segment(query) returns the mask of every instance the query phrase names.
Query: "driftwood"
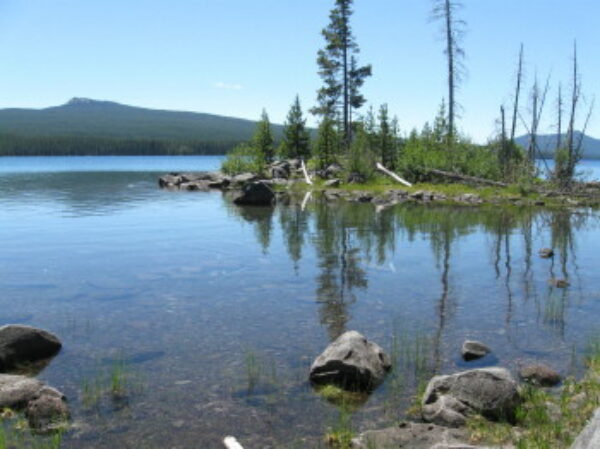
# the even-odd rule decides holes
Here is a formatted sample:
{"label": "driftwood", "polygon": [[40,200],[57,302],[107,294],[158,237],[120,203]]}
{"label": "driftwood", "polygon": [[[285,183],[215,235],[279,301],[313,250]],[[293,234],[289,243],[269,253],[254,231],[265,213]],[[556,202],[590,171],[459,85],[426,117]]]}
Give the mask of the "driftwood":
{"label": "driftwood", "polygon": [[304,160],[301,160],[301,168],[302,170],[307,184],[312,185],[313,183],[308,173],[305,165]]}
{"label": "driftwood", "polygon": [[241,445],[236,439],[237,438],[230,436],[228,436],[224,438],[223,442],[226,449],[244,449]]}
{"label": "driftwood", "polygon": [[376,168],[380,171],[384,173],[392,178],[398,182],[408,187],[412,187],[411,183],[405,180],[393,172],[387,169],[381,164],[378,161],[376,164]]}
{"label": "driftwood", "polygon": [[502,182],[490,180],[482,178],[460,174],[458,173],[444,171],[436,169],[430,169],[429,173],[447,178],[452,180],[465,182],[470,183],[485,185],[497,187],[506,187],[509,185]]}

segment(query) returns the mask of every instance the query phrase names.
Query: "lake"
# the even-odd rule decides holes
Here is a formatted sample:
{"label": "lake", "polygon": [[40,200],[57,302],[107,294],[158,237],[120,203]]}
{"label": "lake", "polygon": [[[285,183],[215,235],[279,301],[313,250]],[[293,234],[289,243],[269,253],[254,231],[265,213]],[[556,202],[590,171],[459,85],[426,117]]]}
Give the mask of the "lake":
{"label": "lake", "polygon": [[[248,448],[319,448],[325,431],[339,422],[339,410],[315,393],[306,380],[311,362],[343,330],[358,330],[394,356],[395,370],[352,418],[356,431],[380,427],[402,419],[419,382],[435,373],[455,372],[472,366],[501,365],[515,371],[521,363],[545,362],[564,374],[581,374],[586,346],[599,335],[600,291],[600,214],[591,209],[561,210],[404,204],[377,212],[373,204],[327,203],[315,195],[303,207],[299,202],[270,208],[239,208],[218,192],[171,192],[158,189],[157,176],[169,171],[215,169],[221,161],[218,157],[93,157],[85,158],[0,158],[0,323],[21,323],[48,329],[60,337],[65,347],[39,377],[67,394],[73,417],[73,429],[64,436],[63,448],[220,448],[223,436],[233,434]],[[479,362],[464,363],[459,349],[466,338],[479,339],[493,348],[493,355]],[[550,286],[550,278],[567,278],[571,285],[563,290]],[[553,246],[557,255],[552,259],[541,259],[536,251]],[[116,376],[123,394],[111,394]]]}

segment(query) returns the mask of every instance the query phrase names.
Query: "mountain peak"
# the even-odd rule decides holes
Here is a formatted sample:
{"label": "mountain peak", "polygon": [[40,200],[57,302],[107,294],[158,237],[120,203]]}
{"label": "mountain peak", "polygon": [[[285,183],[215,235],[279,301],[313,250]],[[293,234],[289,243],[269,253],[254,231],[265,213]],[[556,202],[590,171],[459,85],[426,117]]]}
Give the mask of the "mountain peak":
{"label": "mountain peak", "polygon": [[97,106],[116,105],[117,103],[112,102],[108,101],[96,100],[84,97],[73,97],[63,106]]}

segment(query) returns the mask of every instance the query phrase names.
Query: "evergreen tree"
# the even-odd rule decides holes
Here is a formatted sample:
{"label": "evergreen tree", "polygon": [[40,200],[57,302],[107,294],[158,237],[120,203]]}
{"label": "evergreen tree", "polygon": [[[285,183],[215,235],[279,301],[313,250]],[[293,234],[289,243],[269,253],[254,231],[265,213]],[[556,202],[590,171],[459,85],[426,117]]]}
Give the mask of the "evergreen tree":
{"label": "evergreen tree", "polygon": [[310,155],[310,137],[305,125],[306,121],[303,117],[300,101],[297,95],[290,109],[285,124],[281,155],[286,158],[308,158]]}
{"label": "evergreen tree", "polygon": [[371,75],[371,65],[359,67],[355,57],[359,53],[359,49],[351,30],[350,23],[350,18],[353,12],[351,7],[353,0],[336,0],[334,9],[330,13],[330,23],[322,32],[326,42],[325,48],[318,51],[317,61],[319,68],[319,73],[325,84],[318,92],[318,106],[313,109],[314,113],[324,116],[333,117],[341,106],[342,136],[345,148],[349,147],[351,135],[351,122],[352,108],[358,109],[366,102],[359,91],[366,78]]}
{"label": "evergreen tree", "polygon": [[388,108],[387,104],[383,104],[380,108],[378,117],[379,121],[378,143],[381,162],[385,167],[392,168],[396,157],[394,149],[394,137],[390,123],[389,118]]}
{"label": "evergreen tree", "polygon": [[273,161],[274,153],[274,140],[271,129],[269,118],[267,112],[263,109],[260,122],[258,122],[255,133],[253,137],[253,144],[265,163],[269,163]]}
{"label": "evergreen tree", "polygon": [[336,129],[335,122],[330,116],[324,116],[319,126],[317,139],[314,148],[316,155],[319,168],[324,169],[333,162],[335,161],[338,152],[339,144],[339,137]]}

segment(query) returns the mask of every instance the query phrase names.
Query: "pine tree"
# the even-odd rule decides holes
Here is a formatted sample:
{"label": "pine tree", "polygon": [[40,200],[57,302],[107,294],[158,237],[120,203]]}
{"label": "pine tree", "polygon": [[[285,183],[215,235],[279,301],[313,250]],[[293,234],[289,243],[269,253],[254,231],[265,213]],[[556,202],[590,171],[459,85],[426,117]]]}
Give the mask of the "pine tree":
{"label": "pine tree", "polygon": [[339,137],[336,129],[335,122],[330,116],[324,116],[319,126],[316,142],[314,148],[319,168],[324,169],[333,162],[334,162],[338,152],[339,144]]}
{"label": "pine tree", "polygon": [[253,139],[253,145],[261,156],[265,163],[269,163],[273,161],[274,153],[274,140],[271,129],[269,118],[267,112],[263,109],[261,119],[257,124],[256,130]]}
{"label": "pine tree", "polygon": [[310,155],[310,138],[309,133],[306,128],[306,121],[303,117],[300,101],[297,95],[290,109],[285,124],[281,155],[286,158],[308,158]]}
{"label": "pine tree", "polygon": [[350,18],[353,12],[351,7],[353,0],[336,0],[334,9],[330,12],[330,23],[322,32],[326,42],[325,48],[318,51],[317,61],[319,68],[319,73],[325,84],[318,92],[318,106],[313,109],[313,113],[333,117],[341,106],[342,136],[345,148],[348,149],[351,137],[352,121],[352,109],[359,109],[366,101],[359,91],[366,78],[371,75],[371,65],[359,67],[355,56],[359,53],[359,49],[351,30],[350,23]]}
{"label": "pine tree", "polygon": [[386,167],[393,168],[396,157],[394,149],[394,138],[389,119],[388,107],[387,104],[383,104],[380,108],[378,117],[379,121],[378,143],[380,154],[381,163]]}

